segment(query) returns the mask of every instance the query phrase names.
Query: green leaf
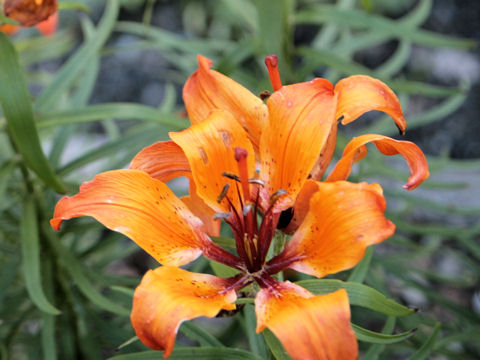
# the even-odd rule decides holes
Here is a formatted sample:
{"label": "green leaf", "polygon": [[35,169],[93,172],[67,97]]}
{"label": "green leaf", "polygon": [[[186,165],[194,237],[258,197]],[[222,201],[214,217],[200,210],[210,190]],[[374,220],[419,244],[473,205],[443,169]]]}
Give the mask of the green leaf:
{"label": "green leaf", "polygon": [[427,359],[428,356],[434,351],[435,347],[436,340],[439,334],[440,329],[441,325],[440,323],[437,323],[432,334],[430,336],[424,343],[413,355],[408,358],[408,360],[422,360]]}
{"label": "green leaf", "polygon": [[42,285],[40,262],[40,249],[37,216],[34,200],[30,197],[24,201],[23,206],[21,223],[20,228],[20,237],[22,248],[23,270],[27,291],[32,301],[38,308],[46,313],[53,315],[57,315],[61,313],[58,309],[54,307],[46,297]]}
{"label": "green leaf", "polygon": [[91,11],[89,7],[82,3],[76,2],[70,2],[62,1],[58,3],[58,10],[72,10],[70,9],[82,11],[86,13],[90,13]]}
{"label": "green leaf", "polygon": [[101,308],[113,313],[121,315],[129,315],[130,311],[108,299],[96,289],[85,275],[81,263],[76,259],[72,253],[61,244],[58,238],[49,227],[45,226],[43,230],[48,240],[50,245],[54,250],[63,267],[68,273],[83,294],[93,303]]}
{"label": "green leaf", "polygon": [[0,104],[3,108],[3,112],[7,121],[8,130],[16,148],[22,155],[28,167],[32,169],[48,186],[61,193],[65,192],[64,187],[57,178],[43,152],[38,135],[34,120],[33,111],[25,78],[19,63],[18,56],[8,37],[4,34],[0,32]]}
{"label": "green leaf", "polygon": [[217,262],[213,260],[209,260],[210,265],[216,275],[220,277],[226,278],[234,276],[238,274],[239,270],[233,268],[221,263]]}
{"label": "green leaf", "polygon": [[[224,359],[233,360],[262,360],[261,358],[249,352],[243,350],[220,347],[179,347],[173,351],[168,360],[186,360],[190,359],[195,360],[226,360]],[[109,358],[109,360],[163,360],[163,351],[146,351],[142,352],[120,355]]]}
{"label": "green leaf", "polygon": [[350,304],[365,307],[384,314],[392,316],[405,316],[414,313],[414,310],[397,303],[390,299],[388,299],[382,294],[376,290],[368,286],[362,284],[331,279],[313,279],[309,280],[303,280],[296,283],[315,294],[325,294],[330,293],[342,288],[346,289],[349,297]]}
{"label": "green leaf", "polygon": [[242,324],[245,329],[250,349],[255,354],[259,356],[264,359],[267,358],[267,350],[265,342],[262,336],[256,333],[256,318],[254,306],[247,304],[243,310],[243,315],[244,315],[241,319]]}
{"label": "green leaf", "polygon": [[162,112],[152,107],[133,103],[103,103],[105,104],[92,105],[80,108],[69,110],[65,110],[41,115],[38,121],[38,128],[50,127],[67,124],[73,124],[89,122],[105,119],[129,119],[142,120],[164,125],[171,129],[180,130],[188,127],[188,121],[175,115]]}
{"label": "green leaf", "polygon": [[117,0],[110,0],[106,2],[106,7],[101,21],[92,39],[86,41],[68,60],[56,74],[53,79],[36,100],[35,107],[38,112],[43,112],[54,107],[61,96],[73,83],[90,62],[91,57],[95,55],[102,47],[110,35],[112,31],[116,21],[119,9],[119,5]]}
{"label": "green leaf", "polygon": [[374,31],[390,38],[396,38],[405,40],[409,40],[415,43],[435,47],[447,47],[467,49],[476,47],[476,41],[468,39],[461,39],[439,34],[425,30],[419,30],[405,25],[396,21],[387,19],[381,16],[370,14],[363,11],[352,9],[339,9],[335,7],[327,5],[318,5],[297,13],[295,19],[295,23],[306,24],[334,24],[352,29],[360,29]]}
{"label": "green leaf", "polygon": [[267,328],[262,333],[264,337],[266,343],[274,356],[276,360],[291,360],[291,358],[285,350],[280,342],[274,334]]}
{"label": "green leaf", "polygon": [[363,283],[364,280],[369,268],[374,251],[374,250],[373,246],[369,246],[366,250],[365,254],[363,258],[360,262],[353,270],[348,279],[348,282],[354,282]]}
{"label": "green leaf", "polygon": [[[383,352],[385,348],[385,344],[372,344],[369,348],[368,350],[363,357],[362,360],[377,360],[379,355]],[[382,333],[387,334],[391,334],[393,331],[395,326],[396,318],[391,316],[389,316],[382,330]]]}
{"label": "green leaf", "polygon": [[188,322],[183,322],[179,330],[181,332],[186,336],[191,339],[199,342],[203,346],[223,347],[224,345],[217,339],[212,335],[190,321],[186,321]]}
{"label": "green leaf", "polygon": [[408,331],[398,334],[392,335],[371,331],[354,324],[351,324],[354,331],[358,340],[360,341],[378,344],[390,344],[399,342],[409,338],[409,337],[413,336],[416,331],[416,329]]}

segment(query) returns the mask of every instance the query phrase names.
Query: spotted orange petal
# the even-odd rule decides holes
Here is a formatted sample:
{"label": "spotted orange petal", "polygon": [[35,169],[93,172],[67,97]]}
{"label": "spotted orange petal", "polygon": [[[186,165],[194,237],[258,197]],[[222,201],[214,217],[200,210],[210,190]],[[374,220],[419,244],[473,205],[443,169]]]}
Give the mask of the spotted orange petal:
{"label": "spotted orange petal", "polygon": [[183,176],[190,177],[191,173],[190,166],[186,157],[182,149],[177,144],[172,141],[159,141],[141,150],[130,163],[130,168],[147,172],[151,177],[164,182],[168,182],[174,178]]}
{"label": "spotted orange petal", "polygon": [[294,269],[320,278],[355,266],[363,257],[367,246],[378,243],[393,235],[396,226],[384,216],[386,205],[380,185],[363,183],[358,184],[342,181],[331,183],[324,183],[316,182],[317,190],[311,198],[308,213],[283,252],[272,263],[276,262],[280,259],[298,258],[290,267]]}
{"label": "spotted orange petal", "polygon": [[208,206],[218,212],[224,212],[230,210],[225,198],[220,203],[216,200],[226,184],[231,185],[227,195],[238,209],[238,199],[235,181],[222,176],[223,171],[239,175],[238,164],[234,157],[235,147],[246,149],[249,155],[247,158],[249,174],[253,177],[255,164],[255,158],[253,148],[243,129],[229,112],[222,110],[217,110],[212,112],[206,120],[196,124],[180,132],[174,132],[168,133],[173,141],[182,148],[189,162],[198,195],[205,201]]}
{"label": "spotted orange petal", "polygon": [[366,112],[373,110],[383,111],[392,117],[400,133],[404,134],[407,125],[402,113],[401,106],[397,97],[391,89],[385,84],[379,80],[363,75],[356,75],[340,80],[335,87],[335,92],[338,97],[338,101],[336,113],[336,119],[343,117],[342,124],[347,124],[353,121]]}
{"label": "spotted orange petal", "polygon": [[381,153],[389,156],[399,154],[404,157],[410,170],[410,176],[404,188],[408,190],[413,190],[429,177],[428,165],[425,156],[418,146],[411,142],[395,140],[385,136],[373,134],[367,134],[353,139],[347,145],[344,150],[342,157],[338,162],[326,180],[329,181],[346,180],[350,174],[353,164],[363,158],[367,152],[366,144],[371,142],[375,144],[377,148]]}
{"label": "spotted orange petal", "polygon": [[205,242],[197,234],[202,225],[201,221],[192,214],[181,200],[177,198],[165,184],[152,178],[142,171],[132,170],[116,170],[102,173],[98,175],[91,181],[84,183],[80,188],[80,192],[72,197],[64,197],[57,203],[53,218],[50,222],[53,228],[58,230],[63,220],[81,216],[91,216],[110,229],[122,233],[130,238],[158,261],[163,264],[179,266],[191,262],[200,255],[206,246]]}
{"label": "spotted orange petal", "polygon": [[281,342],[288,354],[295,360],[353,360],[358,358],[358,347],[355,335],[350,324],[350,311],[347,292],[343,289],[329,294],[315,296],[303,288],[287,281],[282,283],[277,283],[275,287],[265,288],[258,293],[254,303],[257,317],[257,333],[268,327]]}
{"label": "spotted orange petal", "polygon": [[325,146],[335,120],[336,102],[332,86],[326,79],[314,79],[313,81],[285,86],[271,95],[267,103],[269,112],[269,120],[262,135],[260,147],[260,156],[261,162],[260,177],[265,183],[261,196],[264,207],[268,206],[269,197],[280,189],[287,191],[286,195],[276,203],[277,210],[283,210],[292,206],[295,199]]}
{"label": "spotted orange petal", "polygon": [[53,14],[57,12],[57,0],[4,0],[4,4],[3,7],[5,16],[6,16],[18,22],[23,26],[28,27],[35,25],[49,18]]}
{"label": "spotted orange petal", "polygon": [[198,62],[199,66],[197,71],[191,75],[184,86],[183,97],[188,114],[192,124],[196,124],[206,119],[212,110],[220,109],[229,111],[242,126],[247,133],[255,149],[258,149],[260,141],[260,135],[267,120],[268,115],[266,106],[261,99],[233,80],[216,71],[210,69],[212,65],[212,61],[198,54]]}
{"label": "spotted orange petal", "polygon": [[219,219],[214,219],[215,211],[206,204],[203,199],[198,196],[195,185],[193,181],[190,182],[190,195],[180,198],[187,206],[193,214],[199,218],[203,222],[202,231],[211,236],[217,237],[220,236],[220,228],[221,224]]}
{"label": "spotted orange petal", "polygon": [[37,30],[43,35],[45,36],[49,36],[54,34],[57,28],[58,22],[58,12],[56,12],[53,14],[47,19],[41,22],[36,25]]}
{"label": "spotted orange petal", "polygon": [[163,266],[147,272],[134,293],[131,321],[137,335],[142,342],[149,347],[156,350],[165,350],[164,357],[168,357],[173,349],[176,335],[179,327],[183,321],[202,316],[213,317],[217,315],[220,310],[235,310],[236,295],[234,290],[228,290],[227,287],[232,284],[230,280],[217,277],[212,275],[193,273],[175,267]]}

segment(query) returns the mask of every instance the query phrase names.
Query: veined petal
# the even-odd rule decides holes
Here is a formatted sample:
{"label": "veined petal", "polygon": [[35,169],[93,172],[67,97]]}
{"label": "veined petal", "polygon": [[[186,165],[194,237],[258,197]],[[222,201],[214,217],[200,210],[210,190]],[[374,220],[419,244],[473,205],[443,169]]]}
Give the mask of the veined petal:
{"label": "veined petal", "polygon": [[156,350],[165,350],[164,357],[168,357],[173,349],[176,335],[179,327],[183,321],[202,316],[213,317],[221,310],[234,310],[236,298],[235,290],[228,290],[227,287],[232,284],[230,280],[217,277],[212,275],[193,273],[175,267],[163,266],[147,272],[134,293],[131,321],[137,335],[146,346]]}
{"label": "veined petal", "polygon": [[238,174],[238,165],[234,155],[236,146],[246,150],[249,155],[247,159],[249,176],[254,176],[255,161],[254,150],[243,129],[229,112],[222,110],[216,110],[211,113],[207,120],[198,123],[180,132],[169,132],[171,139],[182,148],[189,162],[198,195],[205,201],[207,205],[217,212],[230,211],[226,198],[219,203],[217,199],[226,184],[230,185],[228,196],[236,207],[239,200],[237,194],[235,181],[221,175],[225,172]]}
{"label": "veined petal", "polygon": [[308,213],[310,206],[310,201],[312,197],[318,189],[318,182],[311,180],[307,180],[298,195],[295,201],[293,209],[293,215],[287,227],[283,228],[282,231],[288,234],[293,234],[298,228],[303,221],[305,217]]}
{"label": "veined petal", "polygon": [[47,19],[57,11],[57,0],[4,0],[3,8],[5,16],[6,16],[18,22],[23,26],[28,27],[38,24],[38,23]]}
{"label": "veined petal", "polygon": [[283,283],[277,283],[275,287],[262,289],[257,295],[255,302],[255,307],[257,318],[257,333],[267,327],[275,334],[291,357],[295,360],[353,360],[358,358],[358,347],[355,335],[350,324],[350,311],[347,292],[343,289],[329,294],[315,296],[303,288],[287,281]]}
{"label": "veined petal", "polygon": [[343,181],[331,183],[317,183],[317,190],[311,198],[308,212],[300,226],[286,246],[285,250],[276,259],[272,259],[271,263],[297,258],[299,258],[288,267],[320,278],[355,266],[363,257],[367,246],[381,242],[392,235],[395,229],[395,225],[384,217],[384,213],[386,206],[381,187],[377,184],[370,184],[364,183],[356,184]]}
{"label": "veined petal", "polygon": [[186,157],[182,149],[177,144],[172,141],[159,141],[141,150],[134,158],[130,164],[130,169],[140,170],[146,172],[152,177],[163,182],[168,182],[174,178],[183,176],[190,177],[191,173],[190,166]]}
{"label": "veined petal", "polygon": [[49,36],[54,34],[57,28],[58,22],[58,12],[56,12],[53,14],[45,20],[41,22],[36,25],[37,30],[43,35],[45,36]]}
{"label": "veined petal", "polygon": [[142,171],[132,170],[115,170],[99,174],[91,181],[84,183],[80,188],[80,192],[72,197],[64,197],[57,203],[53,218],[50,222],[53,228],[58,230],[63,220],[81,216],[91,216],[110,229],[121,233],[129,237],[158,261],[163,264],[179,266],[190,262],[199,256],[207,245],[198,235],[202,222],[191,213],[183,202],[175,196],[171,190],[163,183],[152,178]]}
{"label": "veined petal", "polygon": [[180,198],[187,206],[192,213],[196,216],[203,222],[202,231],[211,236],[215,236],[216,237],[220,236],[220,229],[221,223],[219,219],[214,219],[215,211],[206,204],[203,199],[198,196],[194,182],[190,179],[190,195]]}
{"label": "veined petal", "polygon": [[185,84],[183,92],[183,97],[191,123],[195,124],[205,120],[212,110],[220,109],[229,111],[246,131],[251,142],[256,150],[258,150],[260,139],[260,135],[267,120],[268,115],[266,106],[261,99],[233,80],[216,71],[211,70],[212,61],[198,54],[199,69],[192,74]]}
{"label": "veined petal", "polygon": [[285,86],[271,95],[267,103],[269,112],[269,120],[262,135],[260,147],[260,157],[261,161],[260,178],[265,182],[265,186],[261,192],[263,206],[267,208],[270,195],[281,189],[287,191],[286,195],[276,203],[277,212],[292,206],[295,199],[325,146],[335,120],[336,101],[333,90],[333,86],[325,79],[315,79],[309,82]]}
{"label": "veined petal", "polygon": [[418,146],[411,142],[395,140],[385,136],[373,134],[367,134],[353,139],[348,143],[344,150],[342,157],[338,162],[328,177],[326,181],[346,180],[350,174],[354,163],[364,158],[367,152],[366,144],[371,142],[375,144],[377,148],[381,153],[389,156],[400,154],[405,158],[410,170],[410,176],[404,188],[408,190],[413,190],[429,177],[428,165],[425,156]]}
{"label": "veined petal", "polygon": [[338,101],[336,113],[336,120],[343,116],[342,124],[347,124],[353,121],[366,112],[373,110],[383,111],[392,117],[401,134],[405,132],[407,125],[402,113],[401,106],[396,95],[388,86],[379,80],[363,75],[356,75],[340,80],[335,87],[335,92],[338,96]]}

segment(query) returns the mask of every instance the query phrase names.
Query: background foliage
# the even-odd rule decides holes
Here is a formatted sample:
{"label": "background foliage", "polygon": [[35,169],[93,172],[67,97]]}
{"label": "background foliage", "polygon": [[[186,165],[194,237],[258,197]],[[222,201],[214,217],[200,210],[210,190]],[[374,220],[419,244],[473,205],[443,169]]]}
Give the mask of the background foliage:
{"label": "background foliage", "polygon": [[[151,352],[135,339],[129,320],[132,293],[144,271],[155,264],[139,252],[136,245],[87,218],[65,223],[61,232],[54,233],[47,224],[60,193],[76,193],[79,185],[101,171],[125,167],[140,148],[167,137],[167,132],[188,127],[188,120],[182,117],[181,86],[196,67],[197,52],[214,60],[215,68],[257,93],[270,88],[262,59],[271,52],[278,55],[284,83],[307,81],[318,75],[334,81],[351,74],[368,74],[383,80],[401,97],[410,130],[427,128],[437,121],[454,116],[468,96],[469,80],[448,86],[431,83],[428,70],[418,74],[411,67],[412,52],[419,48],[468,50],[475,47],[475,41],[443,35],[421,28],[432,12],[434,0],[407,1],[341,0],[336,1],[292,0],[238,0],[202,1],[108,1],[60,2],[61,29],[52,37],[44,38],[27,28],[11,39],[0,33],[0,359],[104,359],[144,359],[162,358],[160,352]],[[480,249],[480,207],[442,199],[460,191],[470,191],[469,174],[480,169],[479,160],[453,160],[447,154],[428,157],[433,177],[412,194],[400,189],[407,172],[405,165],[371,152],[355,171],[352,180],[367,178],[382,183],[389,203],[388,216],[399,228],[395,236],[369,252],[359,266],[336,277],[342,280],[297,278],[312,292],[323,293],[346,287],[352,306],[352,318],[364,359],[478,359],[480,352],[478,342],[480,318],[478,284]],[[273,333],[254,334],[255,320],[251,299],[242,299],[243,309],[235,315],[211,321],[199,320],[183,324],[173,359],[288,359]],[[340,152],[350,137],[365,133],[396,134],[390,118],[369,115],[340,134],[338,146]],[[223,273],[225,269],[201,259],[190,266],[197,271]],[[162,85],[144,90],[145,79],[154,79]],[[367,62],[371,53],[378,55],[373,65]],[[172,184],[179,191],[185,191],[182,183]],[[400,304],[418,307],[418,313]]]}

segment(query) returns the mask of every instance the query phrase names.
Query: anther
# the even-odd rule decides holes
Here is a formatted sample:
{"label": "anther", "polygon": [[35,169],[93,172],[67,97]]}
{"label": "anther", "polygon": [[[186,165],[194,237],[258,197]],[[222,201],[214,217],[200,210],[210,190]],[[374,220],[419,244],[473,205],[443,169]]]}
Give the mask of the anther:
{"label": "anther", "polygon": [[255,184],[259,185],[263,187],[265,185],[263,181],[259,179],[254,178],[250,178],[252,179],[249,179],[249,183],[251,184]]}
{"label": "anther", "polygon": [[239,182],[241,181],[240,177],[234,174],[226,172],[223,172],[222,175],[223,176],[228,178]]}
{"label": "anther", "polygon": [[272,94],[270,91],[266,90],[265,90],[261,92],[260,91],[259,96],[261,100],[265,100],[269,98]]}
{"label": "anther", "polygon": [[226,196],[228,192],[230,185],[228,184],[226,184],[223,188],[218,197],[217,198],[217,202],[220,203]]}
{"label": "anther", "polygon": [[226,219],[233,215],[232,214],[231,212],[217,212],[219,213],[215,213],[213,217],[214,220],[221,219]]}
{"label": "anther", "polygon": [[270,200],[270,201],[272,204],[276,202],[280,197],[288,193],[287,192],[287,191],[283,189],[279,189],[279,190],[275,192],[275,193],[271,195]]}
{"label": "anther", "polygon": [[276,55],[270,55],[265,58],[265,64],[266,64],[273,90],[275,91],[279,90],[282,86],[281,80],[278,67],[278,59]]}
{"label": "anther", "polygon": [[247,215],[250,211],[252,209],[252,205],[250,204],[246,204],[248,205],[244,206],[243,211],[243,215],[246,216],[247,216]]}

